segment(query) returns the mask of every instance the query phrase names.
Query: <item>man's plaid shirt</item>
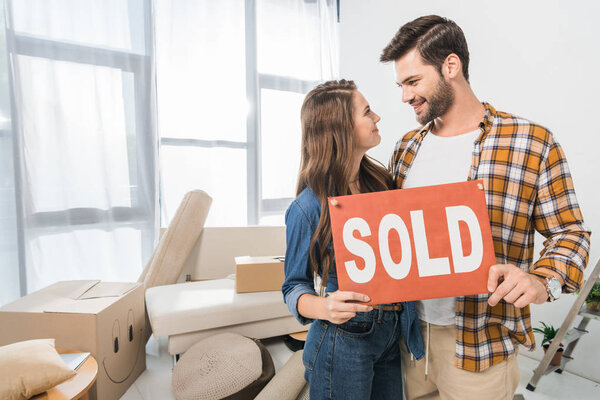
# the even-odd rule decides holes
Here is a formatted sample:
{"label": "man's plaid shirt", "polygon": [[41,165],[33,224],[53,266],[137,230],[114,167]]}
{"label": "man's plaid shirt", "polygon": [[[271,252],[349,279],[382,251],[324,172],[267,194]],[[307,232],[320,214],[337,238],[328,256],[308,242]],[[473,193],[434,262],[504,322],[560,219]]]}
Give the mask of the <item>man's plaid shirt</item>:
{"label": "man's plaid shirt", "polygon": [[[468,180],[483,179],[497,264],[513,264],[525,271],[534,272],[539,275],[548,275],[536,269],[549,269],[559,274],[565,282],[564,292],[575,292],[583,282],[583,271],[588,259],[590,233],[584,225],[565,156],[562,149],[548,130],[527,120],[497,110],[483,102],[486,112],[480,125],[481,133],[474,143],[471,169]],[[456,366],[469,371],[481,371],[514,355],[516,343],[520,343],[532,350],[536,347],[531,326],[529,306],[519,309],[503,301],[491,308],[487,302],[489,294],[457,297],[456,310]],[[401,188],[422,141],[432,126],[431,122],[422,128],[409,132],[397,144],[390,163],[390,168],[397,186]],[[535,229],[546,238],[538,260],[533,264],[534,238]]]}

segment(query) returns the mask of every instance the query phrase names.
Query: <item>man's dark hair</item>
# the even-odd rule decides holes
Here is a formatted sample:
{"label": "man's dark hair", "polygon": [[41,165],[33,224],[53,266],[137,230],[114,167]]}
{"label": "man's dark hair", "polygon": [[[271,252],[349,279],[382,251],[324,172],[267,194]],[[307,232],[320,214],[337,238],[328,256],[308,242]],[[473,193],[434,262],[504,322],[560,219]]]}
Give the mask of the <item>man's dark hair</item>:
{"label": "man's dark hair", "polygon": [[447,56],[453,53],[457,55],[461,61],[463,74],[466,80],[469,80],[468,70],[469,58],[468,46],[463,31],[454,21],[435,15],[428,15],[416,19],[402,26],[391,41],[384,49],[380,57],[380,62],[388,62],[397,60],[413,49],[417,49],[424,62],[437,68],[439,72]]}

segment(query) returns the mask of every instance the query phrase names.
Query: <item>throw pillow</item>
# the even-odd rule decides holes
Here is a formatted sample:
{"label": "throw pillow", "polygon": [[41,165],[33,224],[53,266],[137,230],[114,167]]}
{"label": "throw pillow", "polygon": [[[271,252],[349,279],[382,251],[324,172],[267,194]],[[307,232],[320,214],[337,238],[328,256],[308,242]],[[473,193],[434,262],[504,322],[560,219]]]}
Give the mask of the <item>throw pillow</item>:
{"label": "throw pillow", "polygon": [[74,376],[76,372],[69,368],[62,360],[55,349],[55,339],[40,339],[14,343],[0,347],[0,399],[13,400],[27,399],[51,388]]}

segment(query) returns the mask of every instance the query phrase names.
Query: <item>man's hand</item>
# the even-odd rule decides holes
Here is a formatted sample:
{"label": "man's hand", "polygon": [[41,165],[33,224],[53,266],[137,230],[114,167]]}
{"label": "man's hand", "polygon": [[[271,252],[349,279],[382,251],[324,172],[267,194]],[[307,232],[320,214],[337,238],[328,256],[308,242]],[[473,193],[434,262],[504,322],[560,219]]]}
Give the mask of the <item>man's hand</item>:
{"label": "man's hand", "polygon": [[373,307],[356,302],[367,302],[370,300],[368,296],[353,292],[335,291],[325,298],[325,307],[324,311],[325,315],[319,319],[324,319],[336,324],[342,324],[355,316],[357,312],[365,312],[372,311]]}
{"label": "man's hand", "polygon": [[502,299],[518,308],[522,308],[532,303],[539,304],[546,302],[548,295],[543,278],[528,273],[511,264],[497,264],[490,267],[488,279],[488,290],[492,293],[488,300],[489,306],[494,306]]}

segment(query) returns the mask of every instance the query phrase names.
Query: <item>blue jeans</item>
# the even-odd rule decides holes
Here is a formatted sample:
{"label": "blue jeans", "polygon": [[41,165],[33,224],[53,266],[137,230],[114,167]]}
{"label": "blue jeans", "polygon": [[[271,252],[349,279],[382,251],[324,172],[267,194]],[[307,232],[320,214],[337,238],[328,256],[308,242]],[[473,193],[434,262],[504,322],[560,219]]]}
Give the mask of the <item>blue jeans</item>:
{"label": "blue jeans", "polygon": [[400,332],[400,312],[393,311],[374,310],[364,313],[359,313],[344,324],[338,325],[322,320],[315,320],[309,330],[304,348],[303,361],[305,368],[305,378],[310,383],[310,400],[331,399],[359,400],[372,399],[402,399],[401,357],[399,344]]}

